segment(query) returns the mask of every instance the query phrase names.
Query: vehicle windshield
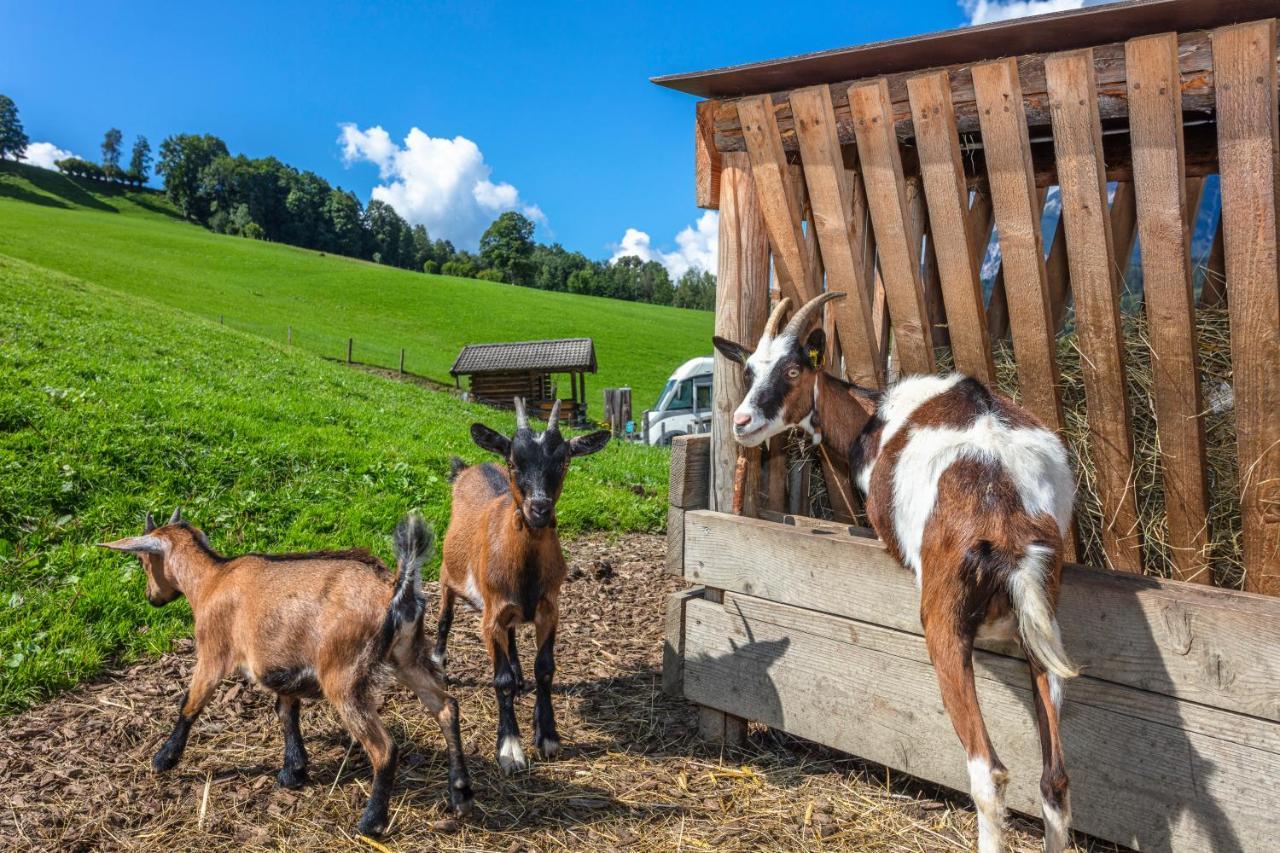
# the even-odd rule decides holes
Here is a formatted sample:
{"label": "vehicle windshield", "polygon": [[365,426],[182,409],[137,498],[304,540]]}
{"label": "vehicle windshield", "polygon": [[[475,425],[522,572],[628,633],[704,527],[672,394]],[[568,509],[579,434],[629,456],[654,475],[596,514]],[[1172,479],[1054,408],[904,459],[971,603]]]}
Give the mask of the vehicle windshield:
{"label": "vehicle windshield", "polygon": [[688,410],[692,408],[692,381],[687,379],[678,383],[674,380],[668,380],[659,399],[658,405],[654,409],[661,411]]}

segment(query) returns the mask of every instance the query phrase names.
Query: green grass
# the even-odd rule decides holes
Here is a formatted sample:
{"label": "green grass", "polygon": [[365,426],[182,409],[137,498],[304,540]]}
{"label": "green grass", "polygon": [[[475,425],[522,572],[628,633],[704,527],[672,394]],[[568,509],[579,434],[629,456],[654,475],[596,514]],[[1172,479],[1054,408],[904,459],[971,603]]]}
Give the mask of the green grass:
{"label": "green grass", "polygon": [[281,342],[292,325],[297,346],[329,357],[345,356],[347,337],[355,338],[355,360],[394,367],[401,347],[407,350],[406,369],[448,383],[448,371],[461,347],[467,343],[587,336],[595,340],[600,371],[588,380],[590,413],[601,415],[601,388],[631,386],[636,414],[653,404],[667,376],[686,359],[711,353],[712,313],[541,291],[467,279],[424,275],[295,248],[215,234],[173,219],[173,209],[155,192],[114,192],[36,168],[0,164],[0,252],[120,291],[147,297],[212,319],[224,315],[226,324]]}
{"label": "green grass", "polygon": [[[167,514],[178,503],[224,553],[365,545],[390,558],[389,534],[401,513],[417,507],[442,535],[447,518],[447,458],[453,453],[478,462],[485,454],[470,443],[468,427],[476,419],[510,430],[510,415],[462,403],[449,395],[351,370],[159,304],[0,256],[0,713],[11,712],[91,675],[109,662],[167,649],[172,638],[189,630],[189,612],[184,602],[153,610],[143,599],[144,580],[135,560],[93,548],[93,542],[139,532],[145,509]],[[668,455],[657,448],[615,445],[574,465],[559,509],[562,530],[661,530]],[[64,230],[85,222],[81,248],[109,268],[109,252],[97,243],[131,234],[91,219],[147,224],[147,217],[55,210],[50,213]],[[230,241],[233,256],[292,257],[320,266],[299,253],[214,238],[189,228],[166,226],[173,249],[206,246],[211,258]],[[9,208],[5,223],[36,221]],[[389,281],[400,282],[383,271],[368,270]]]}

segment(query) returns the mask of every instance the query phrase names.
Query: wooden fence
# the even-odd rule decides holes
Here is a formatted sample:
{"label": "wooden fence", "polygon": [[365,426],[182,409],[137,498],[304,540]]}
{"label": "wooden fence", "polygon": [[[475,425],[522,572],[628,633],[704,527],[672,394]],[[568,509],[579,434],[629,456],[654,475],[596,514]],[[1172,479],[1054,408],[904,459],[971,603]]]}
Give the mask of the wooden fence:
{"label": "wooden fence", "polygon": [[[715,97],[697,104],[697,203],[721,211],[716,334],[748,343],[759,338],[773,294],[804,301],[829,288],[851,294],[827,308],[831,368],[864,384],[880,385],[900,372],[934,372],[950,366],[992,382],[1008,335],[1021,401],[1054,429],[1066,430],[1059,334],[1070,321],[1078,350],[1088,431],[1089,495],[1101,507],[1101,568],[1067,567],[1060,614],[1067,647],[1085,673],[1068,686],[1063,733],[1078,829],[1145,850],[1269,850],[1280,836],[1280,597],[1280,505],[1280,279],[1277,274],[1277,163],[1280,147],[1275,1],[1153,1],[1074,13],[1074,28],[1046,19],[904,42],[659,81]],[[700,704],[704,732],[719,739],[740,736],[750,718],[964,791],[964,756],[945,714],[921,636],[914,582],[854,520],[858,509],[829,469],[823,472],[839,524],[784,514],[793,484],[785,443],[745,451],[747,478],[742,515],[730,514],[737,459],[728,418],[744,394],[739,369],[717,355],[712,433],[676,441],[672,462],[668,568],[698,586],[672,597],[668,608],[666,686]],[[1206,446],[1198,318],[1206,308],[1227,306],[1245,591],[1212,588],[1209,493],[1214,473]],[[1136,245],[1141,272],[1161,496],[1174,579],[1145,577],[1139,516],[1150,495],[1139,490],[1121,286]],[[1011,771],[1010,807],[1038,815],[1039,752],[1026,672],[1015,647],[985,647],[978,662],[981,701],[997,747]],[[1208,175],[1221,186],[1222,214],[1207,265],[1214,271],[1197,296],[1190,254],[1191,225]],[[1053,187],[1063,223],[1047,246],[1040,225]],[[991,241],[999,245],[1000,272],[985,288],[981,269]]]}

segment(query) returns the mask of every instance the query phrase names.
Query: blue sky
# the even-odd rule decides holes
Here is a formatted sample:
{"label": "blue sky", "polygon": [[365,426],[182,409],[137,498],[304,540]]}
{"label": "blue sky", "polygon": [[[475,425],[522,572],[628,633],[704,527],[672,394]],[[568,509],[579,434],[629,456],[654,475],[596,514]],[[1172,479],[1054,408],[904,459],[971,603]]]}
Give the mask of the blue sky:
{"label": "blue sky", "polygon": [[787,13],[777,2],[558,4],[462,2],[355,4],[317,3],[219,3],[179,11],[172,2],[102,5],[0,0],[0,91],[15,98],[30,138],[95,160],[104,130],[121,127],[128,146],[139,132],[154,143],[175,132],[211,132],[224,138],[234,153],[275,157],[354,190],[366,202],[376,187],[411,219],[467,244],[498,210],[514,206],[540,217],[539,239],[559,241],[592,257],[608,257],[630,228],[652,237],[629,236],[629,245],[666,254],[669,267],[713,257],[714,218],[676,239],[701,216],[693,204],[692,139],[694,99],[649,84],[649,76],[764,59],[960,26],[972,19],[1082,5],[1080,0],[805,3],[803,13]]}

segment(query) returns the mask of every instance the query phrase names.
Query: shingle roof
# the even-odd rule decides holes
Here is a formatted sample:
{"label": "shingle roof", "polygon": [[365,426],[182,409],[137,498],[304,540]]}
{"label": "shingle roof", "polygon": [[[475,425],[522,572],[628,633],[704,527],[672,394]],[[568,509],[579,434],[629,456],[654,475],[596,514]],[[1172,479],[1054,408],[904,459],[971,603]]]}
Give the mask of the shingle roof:
{"label": "shingle roof", "polygon": [[589,337],[568,339],[501,343],[473,344],[463,348],[450,371],[451,375],[460,375],[516,371],[561,372],[596,372],[597,368],[593,342]]}

